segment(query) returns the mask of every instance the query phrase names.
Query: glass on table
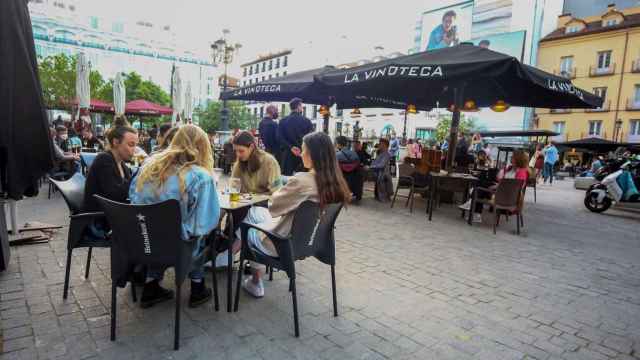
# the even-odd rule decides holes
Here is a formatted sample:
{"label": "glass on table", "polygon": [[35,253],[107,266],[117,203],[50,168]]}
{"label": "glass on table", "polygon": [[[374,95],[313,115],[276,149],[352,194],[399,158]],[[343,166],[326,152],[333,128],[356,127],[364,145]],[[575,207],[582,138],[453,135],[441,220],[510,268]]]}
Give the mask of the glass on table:
{"label": "glass on table", "polygon": [[241,185],[241,180],[238,178],[230,178],[228,184],[228,190],[230,197],[230,201],[239,201],[240,199]]}

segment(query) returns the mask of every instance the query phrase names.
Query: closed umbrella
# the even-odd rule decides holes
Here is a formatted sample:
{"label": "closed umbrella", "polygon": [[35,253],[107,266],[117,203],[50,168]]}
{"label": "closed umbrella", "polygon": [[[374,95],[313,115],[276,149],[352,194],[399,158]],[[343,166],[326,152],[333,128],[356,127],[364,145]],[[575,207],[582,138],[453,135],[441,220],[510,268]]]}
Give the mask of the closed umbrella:
{"label": "closed umbrella", "polygon": [[172,124],[174,124],[179,120],[179,116],[183,110],[182,87],[182,80],[180,74],[179,67],[175,67],[175,71],[174,72],[172,81],[173,91],[172,105],[173,109],[172,120]]}
{"label": "closed umbrella", "polygon": [[113,94],[115,113],[116,117],[119,116],[123,116],[125,113],[126,95],[126,91],[122,75],[119,71],[114,79],[113,88]]}
{"label": "closed umbrella", "polygon": [[187,85],[185,92],[185,97],[184,102],[185,100],[184,109],[184,116],[186,120],[188,123],[191,119],[192,121],[193,109],[193,103],[191,85],[190,81]]}
{"label": "closed umbrella", "polygon": [[80,115],[87,115],[90,107],[90,84],[89,80],[90,72],[90,64],[86,55],[82,52],[78,54],[76,66],[76,70],[77,74],[76,79],[76,96],[78,103],[80,111]]}

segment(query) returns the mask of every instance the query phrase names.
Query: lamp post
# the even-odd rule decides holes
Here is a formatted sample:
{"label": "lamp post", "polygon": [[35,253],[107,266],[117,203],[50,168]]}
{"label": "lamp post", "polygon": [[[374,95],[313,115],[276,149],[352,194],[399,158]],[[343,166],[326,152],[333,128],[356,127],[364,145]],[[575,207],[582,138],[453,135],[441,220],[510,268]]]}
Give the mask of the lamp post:
{"label": "lamp post", "polygon": [[[238,51],[242,45],[238,43],[232,44],[227,40],[227,35],[231,32],[227,29],[223,29],[223,37],[215,41],[211,46],[212,63],[217,66],[217,65],[224,64],[224,69],[223,92],[227,91],[228,87],[228,65],[232,63],[234,56]],[[229,112],[227,106],[227,101],[223,99],[223,106],[221,111],[222,127],[223,131],[229,131]]]}

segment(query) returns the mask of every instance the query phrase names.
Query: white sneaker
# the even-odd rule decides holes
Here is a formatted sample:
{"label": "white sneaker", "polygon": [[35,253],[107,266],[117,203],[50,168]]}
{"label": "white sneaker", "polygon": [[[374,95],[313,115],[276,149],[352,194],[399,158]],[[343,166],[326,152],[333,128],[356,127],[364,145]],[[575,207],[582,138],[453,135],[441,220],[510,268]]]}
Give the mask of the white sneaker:
{"label": "white sneaker", "polygon": [[462,210],[469,211],[470,209],[472,200],[470,199],[469,199],[463,204],[459,205],[459,208]]}
{"label": "white sneaker", "polygon": [[482,218],[481,214],[477,213],[474,213],[473,215],[472,222],[475,223],[482,223]]}
{"label": "white sneaker", "polygon": [[243,289],[249,293],[251,295],[256,298],[260,298],[264,297],[264,287],[262,279],[260,279],[258,283],[254,283],[252,277],[249,277],[243,281]]}

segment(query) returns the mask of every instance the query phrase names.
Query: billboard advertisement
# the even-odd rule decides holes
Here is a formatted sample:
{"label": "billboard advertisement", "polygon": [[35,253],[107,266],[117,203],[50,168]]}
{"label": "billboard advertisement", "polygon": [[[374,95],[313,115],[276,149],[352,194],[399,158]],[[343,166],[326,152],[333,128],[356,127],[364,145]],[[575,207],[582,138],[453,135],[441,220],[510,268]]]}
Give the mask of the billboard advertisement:
{"label": "billboard advertisement", "polygon": [[522,30],[522,31],[511,32],[479,37],[471,40],[474,45],[487,48],[491,50],[515,57],[519,60],[522,61],[526,36],[526,31]]}
{"label": "billboard advertisement", "polygon": [[[475,45],[488,48],[491,50],[515,57],[519,60],[522,60],[526,36],[526,31],[520,31],[498,34],[475,38],[471,40]],[[469,116],[476,119],[476,124],[482,128],[490,130],[506,130],[521,129],[525,110],[524,108],[514,107],[503,113],[497,113],[489,109],[484,109]]]}
{"label": "billboard advertisement", "polygon": [[473,12],[472,33],[472,38],[481,37],[493,34],[508,32],[511,30],[511,25],[513,2],[512,0],[475,0]]}
{"label": "billboard advertisement", "polygon": [[423,13],[422,18],[419,51],[431,50],[454,46],[461,42],[471,39],[472,29],[473,5],[473,0],[469,0],[457,4],[428,11]]}

